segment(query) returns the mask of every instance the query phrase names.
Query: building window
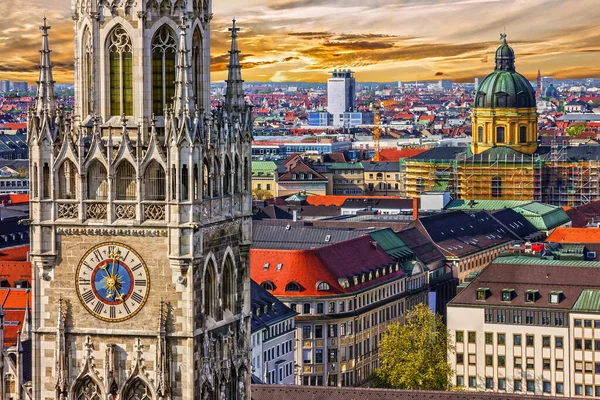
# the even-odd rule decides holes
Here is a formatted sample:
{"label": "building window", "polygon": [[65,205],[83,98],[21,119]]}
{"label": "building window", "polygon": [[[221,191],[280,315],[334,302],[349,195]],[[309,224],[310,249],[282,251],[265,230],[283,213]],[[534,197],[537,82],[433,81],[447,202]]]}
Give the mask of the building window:
{"label": "building window", "polygon": [[165,175],[165,171],[159,163],[153,160],[144,171],[144,200],[157,201],[164,201],[166,197],[166,193],[165,186],[166,182]]}
{"label": "building window", "polygon": [[462,376],[458,375],[456,378],[456,386],[460,387],[464,386],[464,376]]}
{"label": "building window", "polygon": [[127,32],[120,26],[116,26],[108,37],[108,50],[110,63],[109,68],[110,75],[109,79],[110,85],[110,107],[111,115],[115,116],[126,115],[133,116],[133,86],[132,67],[133,63],[132,50],[132,44]]}
{"label": "building window", "polygon": [[318,364],[322,364],[323,362],[323,349],[316,349],[315,352],[315,363]]}
{"label": "building window", "polygon": [[575,394],[578,395],[583,395],[583,386],[580,384],[576,384],[575,387]]}
{"label": "building window", "polygon": [[575,339],[574,341],[574,345],[575,349],[580,350],[582,349],[582,340],[580,339]]}
{"label": "building window", "polygon": [[524,143],[527,142],[527,130],[526,126],[520,126],[519,131],[519,139],[520,143]]}
{"label": "building window", "polygon": [[340,313],[345,312],[345,301],[340,301],[338,304],[338,310]]}
{"label": "building window", "polygon": [[559,336],[555,337],[555,347],[558,348],[563,348],[563,337],[557,337]]}
{"label": "building window", "polygon": [[156,115],[164,115],[164,111],[167,105],[171,103],[174,96],[175,84],[174,86],[175,76],[176,42],[175,36],[169,27],[163,25],[154,36],[152,46],[152,91],[153,113]]}
{"label": "building window", "polygon": [[529,346],[534,346],[534,336],[532,335],[526,335],[526,345]]}
{"label": "building window", "polygon": [[58,199],[76,199],[76,193],[77,171],[74,163],[68,160],[65,160],[59,169],[58,176]]}
{"label": "building window", "polygon": [[506,380],[504,379],[498,379],[498,389],[501,390],[505,390],[506,388]]}
{"label": "building window", "polygon": [[306,364],[311,364],[312,362],[312,351],[309,349],[304,349],[303,352],[303,363]]}
{"label": "building window", "polygon": [[505,356],[502,355],[501,357],[499,354],[498,359],[498,367],[505,367]]}
{"label": "building window", "polygon": [[310,339],[312,335],[312,327],[309,325],[304,325],[302,329],[303,335],[303,339]]}
{"label": "building window", "polygon": [[514,381],[514,391],[522,391],[522,381],[519,379]]}
{"label": "building window", "polygon": [[482,300],[486,300],[489,289],[487,288],[478,288],[476,294],[476,299],[480,301]]}
{"label": "building window", "polygon": [[464,342],[464,332],[462,331],[456,331],[456,342]]}
{"label": "building window", "polygon": [[493,333],[487,332],[485,334],[485,343],[488,344],[493,344]]}
{"label": "building window", "polygon": [[522,358],[520,357],[514,357],[514,367],[517,368],[521,368],[522,366]]}
{"label": "building window", "polygon": [[[556,393],[559,394],[563,394],[564,392],[564,386],[562,382],[557,382],[556,385]],[[600,392],[599,394],[596,395],[600,395]]]}
{"label": "building window", "polygon": [[543,359],[543,369],[546,370],[550,370],[551,366],[551,364],[550,359]]}
{"label": "building window", "polygon": [[494,387],[493,382],[493,378],[486,378],[486,389],[493,389]]}
{"label": "building window", "polygon": [[315,334],[315,338],[318,339],[324,338],[323,337],[323,326],[321,325],[315,325],[315,329],[314,330]]}
{"label": "building window", "polygon": [[521,334],[514,334],[513,337],[513,344],[516,346],[520,346],[522,341],[521,340],[522,337]]}
{"label": "building window", "polygon": [[303,313],[306,314],[310,314],[310,307],[311,309],[310,303],[304,303],[303,306]]}
{"label": "building window", "polygon": [[457,353],[456,356],[456,364],[460,365],[464,364],[464,354],[462,353]]}
{"label": "building window", "polygon": [[546,393],[550,393],[551,391],[551,382],[547,381],[544,381],[543,384],[543,392]]}
{"label": "building window", "polygon": [[525,302],[535,302],[537,299],[538,290],[527,290],[525,294]]}
{"label": "building window", "polygon": [[323,314],[324,312],[324,303],[317,303],[316,309],[316,313],[319,314]]}
{"label": "building window", "polygon": [[493,356],[491,355],[485,355],[485,365],[488,366],[493,366]]}
{"label": "building window", "polygon": [[586,385],[585,388],[585,395],[588,396],[592,396],[593,394],[593,386],[589,385]]}
{"label": "building window", "polygon": [[484,141],[483,137],[484,129],[482,126],[478,126],[478,138],[477,136],[478,142],[482,142]]}
{"label": "building window", "polygon": [[468,342],[471,343],[476,343],[476,332],[468,332]]}
{"label": "building window", "polygon": [[502,195],[502,178],[497,176],[497,177],[492,178],[491,185],[491,193],[492,197],[496,198],[500,198]]}
{"label": "building window", "polygon": [[128,161],[123,161],[118,165],[116,172],[116,200],[135,200],[137,192],[137,184],[136,173],[134,168]]}
{"label": "building window", "polygon": [[502,301],[504,301],[508,302],[512,300],[512,294],[514,290],[512,289],[504,289],[502,292]]}
{"label": "building window", "polygon": [[528,380],[526,381],[527,387],[527,391],[530,392],[534,392],[535,390],[535,381],[533,380]]}
{"label": "building window", "polygon": [[87,173],[88,189],[88,194],[87,198],[93,200],[106,200],[108,197],[108,192],[107,173],[104,165],[97,160],[94,160],[90,166]]}
{"label": "building window", "polygon": [[469,387],[474,387],[472,388],[476,387],[476,377],[474,376],[469,376]]}
{"label": "building window", "polygon": [[534,367],[534,358],[526,358],[526,368],[529,369],[533,369]]}
{"label": "building window", "polygon": [[497,344],[500,345],[505,345],[505,339],[506,337],[504,333],[498,333],[497,336]]}
{"label": "building window", "polygon": [[300,285],[295,282],[291,282],[287,284],[285,290],[287,292],[300,292]]}
{"label": "building window", "polygon": [[499,143],[504,143],[505,141],[505,128],[503,127],[497,127],[496,130],[496,142]]}

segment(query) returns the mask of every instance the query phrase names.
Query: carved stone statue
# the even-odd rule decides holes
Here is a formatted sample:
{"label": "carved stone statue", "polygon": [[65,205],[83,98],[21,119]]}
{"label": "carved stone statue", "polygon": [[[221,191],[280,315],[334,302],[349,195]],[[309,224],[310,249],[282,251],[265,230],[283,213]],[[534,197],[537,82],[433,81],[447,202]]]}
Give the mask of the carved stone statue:
{"label": "carved stone statue", "polygon": [[241,400],[245,400],[246,398],[245,378],[245,373],[241,373],[239,377],[238,378],[238,398]]}

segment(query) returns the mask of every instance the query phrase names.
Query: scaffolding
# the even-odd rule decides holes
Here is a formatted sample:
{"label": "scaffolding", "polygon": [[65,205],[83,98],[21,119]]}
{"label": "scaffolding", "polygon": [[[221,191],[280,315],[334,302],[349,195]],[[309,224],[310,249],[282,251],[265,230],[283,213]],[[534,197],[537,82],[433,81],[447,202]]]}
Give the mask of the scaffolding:
{"label": "scaffolding", "polygon": [[541,161],[534,157],[514,153],[514,154],[495,157],[488,155],[481,154],[463,158],[459,165],[459,184],[457,188],[458,198],[465,200],[483,200],[487,199],[506,200],[537,201],[541,200]]}
{"label": "scaffolding", "polygon": [[434,159],[424,160],[403,160],[400,161],[400,168],[404,178],[404,190],[402,196],[409,198],[418,198],[422,193],[430,191],[448,191],[452,198],[456,198],[456,189],[458,181],[457,168],[458,164],[456,160],[438,160]]}
{"label": "scaffolding", "polygon": [[568,144],[566,141],[559,143],[552,141],[550,154],[543,167],[542,194],[542,201],[546,203],[561,206],[579,206],[600,199],[600,187],[598,179],[600,160],[596,159],[576,160],[571,160],[566,156]]}

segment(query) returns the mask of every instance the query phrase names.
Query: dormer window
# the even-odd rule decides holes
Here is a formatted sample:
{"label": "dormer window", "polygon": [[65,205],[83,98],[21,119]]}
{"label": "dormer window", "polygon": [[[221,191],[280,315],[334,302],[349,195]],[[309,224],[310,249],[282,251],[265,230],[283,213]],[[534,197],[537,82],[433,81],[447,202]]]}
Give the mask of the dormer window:
{"label": "dormer window", "polygon": [[294,173],[291,174],[291,179],[294,180],[296,180],[297,179],[297,175]]}
{"label": "dormer window", "polygon": [[291,282],[287,284],[285,290],[287,292],[300,292],[300,286],[298,283],[294,282]]}
{"label": "dormer window", "polygon": [[304,180],[305,176],[305,174],[304,173],[300,173],[300,179],[303,180]]}
{"label": "dormer window", "polygon": [[270,264],[271,263],[265,263],[263,267],[264,272],[265,271],[268,271]]}
{"label": "dormer window", "polygon": [[514,290],[515,289],[503,289],[502,292],[502,301],[508,302],[512,301]]}
{"label": "dormer window", "polygon": [[262,288],[270,292],[272,292],[275,288],[274,283],[271,281],[266,281],[261,284]]}
{"label": "dormer window", "polygon": [[311,180],[313,179],[313,174],[311,173],[308,174],[308,179]]}
{"label": "dormer window", "polygon": [[278,264],[277,265],[276,270],[279,271],[282,269],[282,265],[284,264],[280,263]]}
{"label": "dormer window", "polygon": [[550,292],[550,296],[549,300],[550,304],[559,304],[562,300],[563,296],[563,292],[561,291],[556,290]]}
{"label": "dormer window", "polygon": [[476,300],[480,301],[484,301],[487,299],[490,288],[478,288],[476,292]]}
{"label": "dormer window", "polygon": [[330,290],[330,286],[328,283],[323,281],[318,281],[316,287],[318,292],[319,291],[326,291]]}
{"label": "dormer window", "polygon": [[537,300],[538,294],[539,293],[538,290],[530,289],[525,292],[525,302],[534,302]]}

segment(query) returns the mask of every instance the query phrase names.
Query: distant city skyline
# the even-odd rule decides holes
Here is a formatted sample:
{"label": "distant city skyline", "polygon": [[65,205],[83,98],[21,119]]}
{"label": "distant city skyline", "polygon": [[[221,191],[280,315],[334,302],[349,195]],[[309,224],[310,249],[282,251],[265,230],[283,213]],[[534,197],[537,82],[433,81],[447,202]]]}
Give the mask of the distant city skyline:
{"label": "distant city skyline", "polygon": [[[365,2],[357,0],[234,0],[227,2],[215,1],[212,9],[217,16],[212,23],[212,80],[225,80],[228,43],[227,27],[235,16],[241,28],[240,42],[245,81],[287,81],[326,82],[329,71],[338,68],[352,68],[358,81],[405,81],[451,79],[457,82],[472,81],[476,77],[485,77],[493,68],[494,49],[499,45],[499,33],[505,31],[516,54],[517,69],[533,82],[538,70],[559,79],[574,79],[600,76],[600,30],[596,21],[600,20],[600,9],[594,0],[584,0],[566,3],[558,0],[418,0]],[[0,55],[0,79],[36,81],[40,41],[38,27],[45,12],[52,27],[50,40],[55,68],[55,77],[58,82],[73,82],[73,39],[70,0],[5,0],[0,3]]]}

